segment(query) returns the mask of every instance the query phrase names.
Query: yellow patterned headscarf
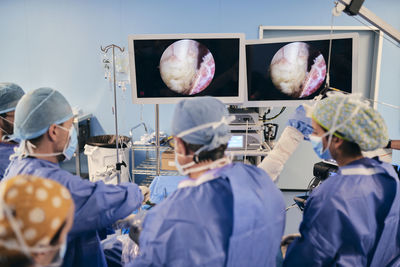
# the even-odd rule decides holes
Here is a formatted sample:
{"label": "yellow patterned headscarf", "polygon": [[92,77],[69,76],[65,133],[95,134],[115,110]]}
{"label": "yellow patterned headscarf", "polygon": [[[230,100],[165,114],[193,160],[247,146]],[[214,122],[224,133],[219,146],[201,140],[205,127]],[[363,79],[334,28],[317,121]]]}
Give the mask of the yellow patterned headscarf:
{"label": "yellow patterned headscarf", "polygon": [[386,125],[383,119],[378,112],[371,107],[367,102],[361,100],[361,96],[353,95],[347,95],[340,93],[330,93],[328,97],[318,102],[312,112],[312,118],[326,130],[330,131],[332,130],[334,135],[345,140],[358,144],[363,151],[369,151],[384,147],[388,142],[388,134]]}
{"label": "yellow patterned headscarf", "polygon": [[[73,201],[69,192],[64,186],[52,180],[28,175],[20,175],[0,183],[0,248],[12,250],[17,250],[21,245],[21,237],[29,249],[50,246],[50,242],[65,222],[70,210],[73,206]],[[15,227],[18,227],[19,231],[17,235]],[[9,217],[11,211],[12,217]]]}

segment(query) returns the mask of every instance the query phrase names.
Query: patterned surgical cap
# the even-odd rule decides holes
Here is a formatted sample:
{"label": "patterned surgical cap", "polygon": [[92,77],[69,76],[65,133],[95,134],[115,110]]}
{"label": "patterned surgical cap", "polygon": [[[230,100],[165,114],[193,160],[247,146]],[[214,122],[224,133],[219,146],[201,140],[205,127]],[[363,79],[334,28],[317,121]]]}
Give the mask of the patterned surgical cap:
{"label": "patterned surgical cap", "polygon": [[[326,130],[329,131],[334,127],[334,135],[345,140],[352,142],[357,143],[363,151],[369,151],[384,147],[388,141],[388,134],[386,125],[381,115],[366,102],[361,100],[361,96],[353,95],[347,95],[339,93],[332,93],[326,98],[318,102],[315,107],[312,114],[312,118]],[[337,118],[336,123],[333,121]]]}
{"label": "patterned surgical cap", "polygon": [[[64,186],[52,180],[28,175],[19,175],[10,179],[1,182],[2,190],[2,202],[9,207],[14,215],[14,222],[15,220],[25,242],[30,248],[45,246],[50,246],[50,242],[55,235],[66,220],[70,210],[73,205],[73,201],[69,192]],[[5,214],[5,210],[1,207],[0,212],[0,239],[9,244],[18,244],[17,237],[11,225],[9,217]]]}

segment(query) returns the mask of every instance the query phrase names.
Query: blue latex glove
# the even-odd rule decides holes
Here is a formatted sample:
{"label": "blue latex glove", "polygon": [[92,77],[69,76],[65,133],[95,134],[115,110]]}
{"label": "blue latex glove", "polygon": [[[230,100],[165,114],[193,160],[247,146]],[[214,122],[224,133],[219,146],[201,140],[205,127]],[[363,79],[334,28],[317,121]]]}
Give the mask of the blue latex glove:
{"label": "blue latex glove", "polygon": [[313,128],[311,124],[311,118],[306,116],[306,112],[303,105],[301,105],[296,108],[296,110],[289,119],[287,125],[295,128],[303,134],[305,140],[309,140],[309,135],[313,132]]}
{"label": "blue latex glove", "polygon": [[149,188],[150,190],[150,201],[153,203],[157,204],[159,203],[178,188],[178,185],[180,181],[186,178],[185,176],[156,176],[151,183]]}

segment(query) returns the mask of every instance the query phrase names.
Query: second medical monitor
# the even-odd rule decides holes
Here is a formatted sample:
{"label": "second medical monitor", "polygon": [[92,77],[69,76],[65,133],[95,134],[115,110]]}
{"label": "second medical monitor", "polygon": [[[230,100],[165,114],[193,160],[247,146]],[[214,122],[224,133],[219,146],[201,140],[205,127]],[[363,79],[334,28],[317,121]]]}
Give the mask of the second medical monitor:
{"label": "second medical monitor", "polygon": [[[254,40],[246,40],[246,74],[247,78],[246,101],[245,106],[295,106],[313,98],[321,93],[326,84],[328,69],[330,76],[330,86],[349,93],[357,92],[357,62],[358,34],[353,32],[348,34],[320,35]],[[329,49],[331,42],[331,52]]]}

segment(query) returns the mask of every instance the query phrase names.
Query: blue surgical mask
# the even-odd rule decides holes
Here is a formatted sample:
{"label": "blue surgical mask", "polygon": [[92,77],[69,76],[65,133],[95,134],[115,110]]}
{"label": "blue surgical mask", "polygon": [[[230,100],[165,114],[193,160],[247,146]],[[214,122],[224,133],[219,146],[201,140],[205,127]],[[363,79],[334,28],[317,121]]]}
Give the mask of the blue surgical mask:
{"label": "blue surgical mask", "polygon": [[309,137],[313,148],[318,157],[322,158],[320,159],[328,160],[332,159],[332,157],[330,153],[329,148],[326,148],[324,152],[324,150],[321,136],[310,135]]}
{"label": "blue surgical mask", "polygon": [[76,150],[78,143],[77,133],[75,127],[73,126],[72,125],[69,132],[69,136],[70,138],[68,146],[64,149],[63,153],[67,160],[70,160],[74,154]]}
{"label": "blue surgical mask", "polygon": [[66,160],[70,160],[73,156],[76,150],[78,143],[77,133],[75,127],[74,128],[73,124],[69,130],[63,127],[58,125],[60,128],[69,132],[69,141],[64,148],[63,152],[61,153],[65,156]]}

